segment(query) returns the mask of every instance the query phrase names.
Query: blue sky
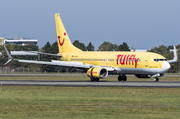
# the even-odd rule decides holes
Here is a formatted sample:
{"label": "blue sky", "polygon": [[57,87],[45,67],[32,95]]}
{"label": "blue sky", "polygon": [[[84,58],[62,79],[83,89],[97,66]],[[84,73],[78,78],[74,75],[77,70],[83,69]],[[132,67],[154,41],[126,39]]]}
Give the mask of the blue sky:
{"label": "blue sky", "polygon": [[78,40],[86,45],[90,42],[95,46],[95,50],[105,41],[120,45],[124,42],[128,44],[130,48],[133,47],[137,49],[145,49],[149,50],[153,47],[158,47],[159,45],[163,45],[167,46],[172,45],[176,45],[180,44],[180,0],[174,0],[173,1],[167,0],[50,0],[8,0],[2,0],[0,6],[0,37],[28,37],[32,39],[38,39],[38,44],[40,48],[44,46],[48,41],[52,44],[57,40],[54,16],[55,13],[59,13],[63,22],[67,32],[71,41]]}

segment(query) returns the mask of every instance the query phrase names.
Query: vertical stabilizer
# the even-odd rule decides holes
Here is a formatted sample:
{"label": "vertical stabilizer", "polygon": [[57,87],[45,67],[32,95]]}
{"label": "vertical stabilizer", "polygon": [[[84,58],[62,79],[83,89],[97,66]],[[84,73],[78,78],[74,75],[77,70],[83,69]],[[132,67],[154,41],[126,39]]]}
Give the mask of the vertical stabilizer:
{"label": "vertical stabilizer", "polygon": [[74,52],[81,52],[81,50],[72,45],[72,44],[65,29],[58,13],[56,13],[55,16],[56,27],[57,35],[57,39],[58,43],[59,53]]}

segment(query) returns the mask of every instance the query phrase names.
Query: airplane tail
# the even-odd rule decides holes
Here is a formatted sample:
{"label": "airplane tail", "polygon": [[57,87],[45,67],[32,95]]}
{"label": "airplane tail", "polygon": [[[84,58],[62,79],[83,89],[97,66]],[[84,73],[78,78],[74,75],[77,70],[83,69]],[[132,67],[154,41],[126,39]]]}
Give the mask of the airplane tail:
{"label": "airplane tail", "polygon": [[59,53],[74,52],[79,52],[83,51],[79,49],[72,45],[72,44],[65,29],[58,13],[55,14],[56,29],[57,33],[57,37],[58,43]]}
{"label": "airplane tail", "polygon": [[170,60],[167,61],[170,63],[172,63],[177,62],[178,58],[176,47],[177,46],[173,46],[174,48],[173,50],[169,50],[174,52],[174,59]]}

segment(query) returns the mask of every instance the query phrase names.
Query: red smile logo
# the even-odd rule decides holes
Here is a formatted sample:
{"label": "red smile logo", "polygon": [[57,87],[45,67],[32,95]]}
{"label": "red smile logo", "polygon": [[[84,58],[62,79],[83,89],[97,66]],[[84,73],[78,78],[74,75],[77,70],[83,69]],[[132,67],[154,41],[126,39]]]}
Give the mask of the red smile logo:
{"label": "red smile logo", "polygon": [[[59,35],[58,37],[58,41],[61,47],[64,43],[65,39],[64,37],[62,43],[61,44],[60,37]],[[64,36],[66,36],[66,32],[64,32]]]}

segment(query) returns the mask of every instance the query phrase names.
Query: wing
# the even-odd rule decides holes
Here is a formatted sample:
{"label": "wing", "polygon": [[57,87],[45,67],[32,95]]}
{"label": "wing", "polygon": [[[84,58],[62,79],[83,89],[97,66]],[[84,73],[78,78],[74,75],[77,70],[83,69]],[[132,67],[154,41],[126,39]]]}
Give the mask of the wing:
{"label": "wing", "polygon": [[61,57],[63,55],[53,54],[49,53],[45,53],[34,51],[11,51],[11,55],[36,55],[40,54],[54,56]]}
{"label": "wing", "polygon": [[[4,47],[9,59],[4,65],[8,64],[11,60],[13,60],[24,63],[29,63],[38,64],[42,64],[51,65],[58,66],[71,67],[84,69],[88,69],[92,67],[101,67],[105,68],[109,71],[110,71],[119,70],[113,67],[101,66],[89,64],[85,63],[87,64],[83,64],[83,62],[79,62],[63,61],[55,60],[51,60],[51,62],[47,61],[42,61],[30,60],[14,59],[12,58],[9,52],[6,48],[4,44]],[[58,56],[60,56],[59,54]]]}
{"label": "wing", "polygon": [[87,68],[87,69],[91,67],[93,66],[89,64],[84,64],[81,62],[75,62],[63,61],[51,60],[51,62],[45,61],[41,61],[27,60],[13,59],[16,61],[24,63],[27,63],[40,64],[52,65],[59,66],[72,67],[83,68]]}
{"label": "wing", "polygon": [[57,66],[72,67],[79,68],[88,69],[92,67],[101,67],[105,68],[109,71],[120,70],[118,69],[113,67],[101,66],[89,64],[85,63],[87,64],[83,64],[82,62],[77,62],[65,61],[51,60],[51,62],[45,61],[41,61],[27,60],[13,59],[19,62],[26,63],[40,64],[53,65]]}

